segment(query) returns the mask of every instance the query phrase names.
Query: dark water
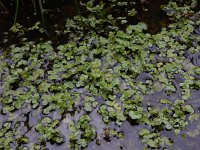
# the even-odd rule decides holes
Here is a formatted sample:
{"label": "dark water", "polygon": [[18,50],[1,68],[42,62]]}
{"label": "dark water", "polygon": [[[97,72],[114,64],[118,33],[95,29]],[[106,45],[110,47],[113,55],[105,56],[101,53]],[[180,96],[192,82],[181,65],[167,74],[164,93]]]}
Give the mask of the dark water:
{"label": "dark water", "polygon": [[[76,15],[79,14],[76,6],[74,0],[61,0],[57,1],[53,0],[47,0],[43,6],[46,11],[45,16],[45,27],[48,32],[49,37],[45,34],[42,34],[38,32],[29,32],[25,35],[21,35],[20,38],[26,37],[29,40],[38,41],[42,40],[43,41],[50,40],[54,42],[52,43],[57,43],[57,45],[64,43],[66,40],[64,36],[60,37],[54,31],[63,29],[65,24],[66,18],[71,18]],[[159,32],[162,28],[167,26],[170,22],[167,16],[160,8],[160,5],[167,4],[169,0],[165,0],[161,1],[157,0],[147,0],[141,4],[140,0],[135,0],[136,4],[135,3],[135,8],[138,12],[136,16],[128,19],[128,24],[135,24],[138,22],[145,22],[148,26],[148,32],[154,34]],[[40,14],[34,15],[34,11],[33,4],[29,1],[23,1],[23,3],[20,3],[18,16],[17,21],[25,27],[30,27],[34,25],[36,21],[41,20]],[[3,40],[3,33],[8,31],[13,24],[15,11],[15,6],[11,5],[10,1],[2,1],[7,10],[4,9],[0,15],[0,42],[4,47]],[[12,34],[8,36],[11,42],[5,43],[5,47],[12,43],[20,43],[15,37],[20,35]],[[87,12],[85,11],[83,7],[79,6],[80,11],[81,15],[87,16]],[[123,15],[124,11],[120,9],[119,16]],[[113,16],[117,13],[113,12]],[[86,0],[82,1],[86,3]],[[105,2],[109,2],[107,1],[105,0]]]}
{"label": "dark water", "polygon": [[[120,128],[113,124],[106,126],[95,109],[90,115],[93,119],[91,124],[95,126],[97,130],[97,135],[102,135],[96,139],[102,144],[98,145],[96,140],[90,143],[87,149],[90,150],[110,150],[112,149],[119,150],[123,149],[128,150],[141,150],[143,146],[138,136],[138,131],[144,126],[133,126],[126,120]],[[64,0],[58,1],[52,0],[47,0],[44,8],[49,11],[45,16],[46,26],[49,36],[36,32],[31,32],[19,37],[26,37],[30,40],[40,41],[51,40],[58,45],[67,41],[64,37],[57,36],[54,31],[64,28],[66,18],[71,18],[78,14],[74,1],[70,0]],[[146,23],[149,27],[148,32],[155,34],[159,32],[162,28],[167,26],[170,22],[169,18],[165,14],[160,8],[161,5],[168,3],[168,0],[148,0],[142,3],[138,0],[136,0],[136,9],[138,13],[134,18],[129,20],[130,24],[141,21]],[[40,135],[35,130],[35,126],[44,116],[41,111],[40,107],[33,111],[29,104],[24,104],[22,109],[16,111],[15,114],[16,122],[11,123],[14,124],[19,123],[21,130],[21,135],[26,135],[30,140],[27,146],[28,146],[37,141],[37,139]],[[178,135],[172,134],[172,132],[163,131],[162,134],[171,137],[175,143],[172,149],[189,150],[199,150],[200,132],[200,120],[193,122],[184,130]],[[4,48],[9,45],[14,43],[18,43],[20,39],[16,38],[16,34],[10,34],[8,38],[12,41],[3,42],[3,33],[8,31],[13,24],[14,17],[14,9],[8,1],[2,1],[8,10],[3,10],[0,14],[0,42]],[[61,117],[57,111],[49,114],[51,118],[60,120],[59,130],[61,134],[65,139],[65,143],[61,145],[56,145],[49,142],[46,143],[46,147],[52,150],[57,149],[62,150],[66,150],[69,143],[68,136],[70,133],[67,129],[67,122],[73,114],[67,113]],[[32,26],[40,17],[36,15],[33,15],[33,8],[29,0],[24,2],[21,6],[17,20],[26,27]],[[165,98],[173,101],[180,98],[180,93],[176,93],[172,95],[168,96],[162,91],[145,97],[144,104],[148,101],[155,105],[157,104],[159,99]],[[109,137],[110,139],[105,139],[105,129],[108,128],[124,132],[125,136],[123,140],[116,137]],[[200,91],[193,91],[192,98],[188,101],[195,107],[195,111],[200,113]],[[8,120],[9,116],[0,114],[1,127],[2,123]],[[181,136],[185,133],[189,137],[185,139]],[[82,112],[74,114],[78,118]],[[196,8],[200,7],[200,1]],[[82,11],[83,15],[85,13],[83,9]],[[148,12],[144,10],[148,8]]]}
{"label": "dark water", "polygon": [[[74,0],[61,0],[57,1],[53,0],[47,0],[43,6],[46,11],[44,12],[45,18],[45,27],[50,35],[48,36],[44,34],[36,33],[29,33],[26,37],[32,40],[36,41],[40,38],[47,40],[52,40],[58,43],[56,36],[55,30],[63,29],[65,24],[66,18],[71,18],[74,16],[79,14],[76,6]],[[128,24],[135,24],[140,21],[141,22],[145,22],[148,26],[148,30],[151,34],[155,34],[159,32],[162,28],[167,26],[171,22],[165,12],[161,10],[160,6],[168,3],[170,0],[143,0],[142,2],[139,0],[135,0],[135,8],[138,12],[136,16],[130,19],[128,17]],[[4,4],[5,8],[0,7],[0,44],[3,40],[3,33],[8,31],[14,23],[15,7],[12,0],[2,0],[1,2]],[[19,6],[19,11],[17,21],[25,27],[30,27],[34,25],[37,20],[41,21],[41,17],[39,13],[37,14],[33,14],[35,13],[32,2],[27,0],[28,1],[22,1]],[[79,7],[81,15],[87,15],[87,13],[80,5]],[[190,2],[186,0],[176,0],[181,5],[185,5],[183,4]],[[200,0],[198,3],[194,10],[199,10],[200,6]],[[123,14],[123,10],[120,10],[119,16]],[[84,3],[88,0],[83,0]],[[107,0],[103,1],[108,2]],[[38,5],[36,2],[36,6]],[[14,40],[11,41],[14,42]]]}
{"label": "dark water", "polygon": [[[46,1],[43,7],[46,10],[44,14],[45,20],[45,25],[41,27],[43,27],[48,30],[48,35],[46,34],[41,33],[37,31],[31,31],[25,34],[25,35],[9,34],[9,36],[2,36],[4,32],[7,32],[11,27],[14,23],[15,7],[10,1],[4,0],[6,1],[2,1],[2,2],[7,9],[8,10],[2,10],[2,13],[0,13],[0,42],[2,46],[6,47],[10,45],[11,43],[15,44],[19,43],[19,40],[25,37],[29,40],[36,41],[42,41],[51,40],[57,43],[61,43],[60,42],[60,38],[56,35],[55,31],[58,30],[63,29],[65,24],[66,18],[70,18],[76,15],[77,15],[77,10],[76,8],[73,0],[58,0],[60,1],[50,0]],[[38,13],[36,13],[35,12],[32,1],[28,0],[29,1],[21,1],[19,2],[24,2],[19,4],[19,10],[17,20],[17,22],[27,28],[33,26],[37,21],[41,21],[41,16],[39,13],[41,11],[37,10]],[[4,44],[3,41],[6,38],[10,38],[9,42]],[[36,0],[36,8],[38,8],[38,4]],[[16,37],[17,36],[20,38],[16,39]],[[61,42],[62,44],[64,41]]]}

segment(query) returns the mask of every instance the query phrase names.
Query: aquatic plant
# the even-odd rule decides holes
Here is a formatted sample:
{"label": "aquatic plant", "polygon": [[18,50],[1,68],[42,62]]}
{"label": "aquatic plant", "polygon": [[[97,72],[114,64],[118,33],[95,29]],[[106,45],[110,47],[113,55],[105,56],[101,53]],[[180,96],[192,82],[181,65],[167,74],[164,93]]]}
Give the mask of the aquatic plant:
{"label": "aquatic plant", "polygon": [[[45,6],[45,0],[32,0],[32,7],[33,5],[34,12],[37,16],[38,17],[38,21],[40,21],[44,29],[46,30],[46,25],[45,16],[45,12],[47,15],[47,11],[46,11],[43,6]],[[15,6],[15,10],[13,22],[14,22],[13,25],[15,26],[17,22],[17,20],[19,13],[19,9],[22,7],[29,7],[25,5],[27,5],[27,3],[25,4],[23,0],[17,0],[11,1],[13,0],[9,1],[11,4]],[[75,6],[76,4],[76,9],[79,15],[81,14],[80,8],[79,6],[79,2],[76,0],[74,0]],[[12,11],[8,9],[4,6],[3,2],[0,1],[0,7],[2,11],[6,10],[7,11]]]}
{"label": "aquatic plant", "polygon": [[[94,15],[90,15],[87,17],[77,16],[72,19],[67,19],[66,26],[64,32],[66,36],[69,36],[69,40],[64,44],[54,47],[52,41],[37,43],[26,41],[20,45],[11,45],[8,51],[0,51],[0,68],[1,86],[3,90],[0,97],[1,111],[5,118],[0,130],[0,148],[4,148],[11,149],[13,145],[18,148],[23,149],[30,147],[33,149],[44,149],[47,147],[46,143],[58,144],[68,143],[68,147],[72,149],[84,149],[95,140],[97,144],[101,144],[101,137],[109,142],[111,136],[115,136],[121,140],[127,135],[122,132],[113,129],[109,126],[114,123],[116,127],[121,127],[125,122],[129,122],[133,126],[140,126],[140,130],[137,134],[143,144],[144,149],[152,148],[156,149],[163,148],[173,148],[173,139],[161,133],[165,132],[178,134],[190,124],[192,120],[198,120],[200,115],[196,107],[189,102],[193,91],[199,90],[200,86],[199,76],[200,72],[199,67],[199,54],[200,49],[199,44],[200,40],[198,30],[200,23],[195,17],[200,18],[200,12],[192,12],[192,6],[187,6],[191,9],[185,9],[172,2],[162,8],[167,11],[176,10],[178,14],[183,15],[174,20],[174,22],[157,34],[152,35],[147,32],[148,27],[145,23],[141,22],[135,25],[128,25],[125,30],[120,30],[116,23],[116,19],[111,17],[105,20]],[[36,141],[32,142],[28,134],[31,130],[31,133],[41,136],[35,136]],[[162,93],[164,94],[156,99],[148,97],[157,93]],[[187,13],[194,13],[193,17],[188,17]],[[110,28],[102,28],[109,22]],[[98,130],[101,123],[104,130]],[[20,132],[20,125],[26,129]],[[124,5],[127,3],[119,3],[119,5]],[[172,18],[176,16],[174,12]],[[179,96],[174,96],[177,92]],[[98,8],[94,7],[95,12]],[[32,121],[30,117],[35,118]]]}
{"label": "aquatic plant", "polygon": [[1,1],[0,2],[0,6],[1,12],[3,12],[7,10],[7,9]]}

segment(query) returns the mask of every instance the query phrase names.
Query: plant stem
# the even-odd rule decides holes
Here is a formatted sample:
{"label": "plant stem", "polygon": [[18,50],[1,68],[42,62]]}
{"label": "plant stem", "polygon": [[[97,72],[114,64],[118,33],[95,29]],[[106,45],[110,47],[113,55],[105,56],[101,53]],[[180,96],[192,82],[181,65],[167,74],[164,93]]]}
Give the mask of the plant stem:
{"label": "plant stem", "polygon": [[42,4],[42,0],[38,0],[39,7],[40,9],[41,19],[43,27],[45,31],[45,33],[48,37],[49,35],[49,34],[46,29],[46,26],[44,16],[44,10]]}
{"label": "plant stem", "polygon": [[16,0],[16,7],[15,11],[14,24],[15,26],[17,18],[18,14],[19,4],[19,0]]}

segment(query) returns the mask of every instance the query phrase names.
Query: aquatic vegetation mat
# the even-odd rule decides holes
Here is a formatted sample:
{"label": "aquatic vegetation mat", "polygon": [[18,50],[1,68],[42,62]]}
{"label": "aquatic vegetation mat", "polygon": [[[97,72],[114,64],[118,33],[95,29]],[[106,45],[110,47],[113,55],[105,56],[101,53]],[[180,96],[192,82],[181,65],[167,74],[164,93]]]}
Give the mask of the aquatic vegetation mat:
{"label": "aquatic vegetation mat", "polygon": [[[69,38],[68,42],[55,48],[52,42],[38,43],[25,41],[20,45],[11,45],[9,50],[0,51],[0,116],[1,120],[0,127],[0,149],[55,149],[55,147],[62,149],[96,149],[106,142],[112,142],[112,140],[118,140],[118,145],[119,149],[132,149],[125,144],[127,135],[124,126],[128,124],[135,128],[135,132],[132,136],[141,141],[139,149],[173,149],[173,145],[176,144],[169,135],[174,133],[178,135],[190,124],[199,120],[199,98],[190,101],[193,93],[199,93],[200,83],[200,12],[193,12],[195,1],[192,1],[191,5],[179,6],[171,0],[168,5],[163,6],[163,8],[174,22],[157,34],[152,35],[147,32],[148,26],[142,22],[135,25],[130,25],[124,30],[120,30],[116,24],[115,19],[110,15],[105,19],[98,18],[93,15],[86,17],[77,16],[72,19],[68,19],[66,25],[64,32]],[[91,7],[93,12],[97,12],[103,5],[99,4]],[[199,123],[194,130],[199,132],[200,128]],[[108,28],[104,28],[104,24],[110,24]],[[195,137],[194,132],[188,134]],[[188,135],[182,134],[186,139]],[[132,10],[131,14],[137,13]],[[193,105],[194,100],[198,103]],[[89,2],[87,6],[92,6]],[[120,3],[121,6],[126,3]]]}

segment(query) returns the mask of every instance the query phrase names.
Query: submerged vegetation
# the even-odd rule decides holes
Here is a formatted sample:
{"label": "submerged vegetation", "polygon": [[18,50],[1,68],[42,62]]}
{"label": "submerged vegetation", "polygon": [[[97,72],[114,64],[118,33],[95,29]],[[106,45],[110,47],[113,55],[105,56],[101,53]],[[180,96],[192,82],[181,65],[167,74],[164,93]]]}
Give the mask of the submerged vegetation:
{"label": "submerged vegetation", "polygon": [[[52,41],[41,42],[29,41],[24,39],[18,44],[13,44],[8,48],[0,49],[0,120],[0,149],[51,149],[52,145],[65,149],[87,149],[93,143],[94,149],[105,141],[110,142],[113,137],[120,141],[119,148],[132,149],[124,144],[128,133],[123,130],[123,125],[129,123],[136,131],[135,139],[140,139],[142,146],[135,149],[174,149],[175,142],[169,134],[182,135],[185,139],[193,133],[183,134],[183,130],[189,125],[195,122],[199,123],[194,129],[199,133],[200,127],[199,117],[200,113],[200,98],[192,99],[194,92],[199,93],[200,79],[200,11],[194,11],[198,1],[194,0],[187,4],[179,5],[175,0],[171,0],[167,5],[163,5],[162,8],[170,18],[171,23],[156,34],[149,34],[148,25],[143,22],[139,22],[135,24],[130,24],[131,17],[137,15],[137,10],[130,6],[135,6],[132,1],[114,1],[105,3],[92,0],[86,3],[81,3],[82,7],[86,8],[88,15],[78,15],[71,19],[67,18],[65,28],[57,33],[68,38],[66,42],[56,46]],[[33,28],[25,29],[19,23],[11,29],[19,34],[32,30],[40,29],[37,23]],[[123,8],[127,8],[124,14],[118,13]],[[193,105],[192,101],[197,101],[197,105]]]}

